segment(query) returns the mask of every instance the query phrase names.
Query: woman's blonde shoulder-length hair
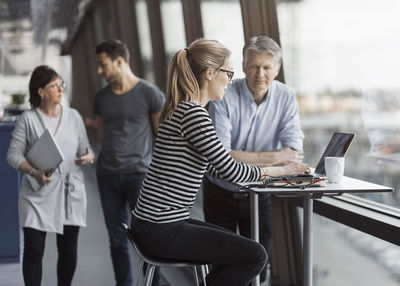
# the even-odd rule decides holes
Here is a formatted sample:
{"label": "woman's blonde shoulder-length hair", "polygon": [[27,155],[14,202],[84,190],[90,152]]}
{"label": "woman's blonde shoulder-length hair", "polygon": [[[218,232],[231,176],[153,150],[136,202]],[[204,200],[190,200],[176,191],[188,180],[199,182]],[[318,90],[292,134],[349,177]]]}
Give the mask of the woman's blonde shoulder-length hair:
{"label": "woman's blonde shoulder-length hair", "polygon": [[171,118],[179,102],[183,101],[185,102],[198,101],[200,94],[201,74],[209,68],[219,68],[225,63],[226,59],[230,56],[231,52],[220,43],[214,40],[198,39],[193,42],[186,48],[177,52],[171,60],[168,69],[168,77],[165,103],[161,112],[160,123]]}

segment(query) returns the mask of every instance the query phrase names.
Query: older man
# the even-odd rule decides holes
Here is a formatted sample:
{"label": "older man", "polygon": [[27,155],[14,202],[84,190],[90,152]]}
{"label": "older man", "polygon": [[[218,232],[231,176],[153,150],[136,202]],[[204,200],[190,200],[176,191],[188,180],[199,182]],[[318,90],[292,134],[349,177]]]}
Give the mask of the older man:
{"label": "older man", "polygon": [[[218,102],[211,102],[209,106],[209,112],[213,120],[217,134],[227,150],[238,161],[256,165],[283,164],[289,160],[302,161],[304,156],[302,151],[304,134],[301,129],[295,92],[283,83],[275,80],[280,70],[282,53],[278,44],[270,38],[265,36],[258,36],[250,39],[243,49],[243,70],[246,76],[245,78],[234,80],[232,85],[227,89],[224,99]],[[206,221],[210,222],[236,232],[238,228],[240,234],[250,237],[250,205],[248,196],[239,196],[226,190],[229,186],[221,184],[209,177],[204,180],[204,211]],[[271,202],[269,196],[261,195],[259,201],[260,223],[260,242],[268,252],[271,235]],[[261,275],[261,280],[266,280],[265,269]]]}

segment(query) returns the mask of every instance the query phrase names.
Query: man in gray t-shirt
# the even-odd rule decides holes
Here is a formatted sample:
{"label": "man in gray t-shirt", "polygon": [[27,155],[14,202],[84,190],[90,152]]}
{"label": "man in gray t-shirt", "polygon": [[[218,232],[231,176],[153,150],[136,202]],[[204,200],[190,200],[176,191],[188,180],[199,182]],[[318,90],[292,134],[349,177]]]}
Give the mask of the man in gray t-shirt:
{"label": "man in gray t-shirt", "polygon": [[[94,110],[99,138],[102,144],[97,164],[97,179],[101,201],[110,243],[111,255],[117,286],[132,286],[132,277],[127,236],[121,222],[130,223],[130,213],[127,209],[133,210],[135,205],[151,160],[153,141],[153,137],[157,134],[159,117],[165,99],[163,93],[154,85],[136,76],[132,71],[129,65],[129,52],[125,44],[118,40],[107,40],[96,47],[97,73],[107,81],[108,85],[100,89],[96,94],[94,102]],[[153,285],[158,285],[158,275],[156,275]]]}
{"label": "man in gray t-shirt", "polygon": [[97,169],[97,173],[102,175],[115,174],[146,173],[151,160],[153,139],[158,123],[151,120],[151,115],[158,118],[158,114],[162,107],[164,101],[164,97],[161,91],[156,87],[147,81],[140,79],[133,88],[122,94],[115,94],[112,89],[111,85],[108,85],[97,92],[94,103],[94,114],[102,119],[104,128],[100,155],[98,160]]}

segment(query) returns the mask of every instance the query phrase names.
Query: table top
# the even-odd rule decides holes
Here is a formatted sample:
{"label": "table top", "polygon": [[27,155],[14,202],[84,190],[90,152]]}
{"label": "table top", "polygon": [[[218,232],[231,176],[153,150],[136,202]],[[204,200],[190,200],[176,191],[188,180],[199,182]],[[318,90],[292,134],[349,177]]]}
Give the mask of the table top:
{"label": "table top", "polygon": [[[384,186],[364,181],[344,176],[340,183],[326,183],[326,186],[321,187],[295,188],[273,187],[251,187],[248,189],[241,189],[240,192],[248,192],[250,191],[258,193],[265,193],[277,195],[281,194],[284,195],[293,195],[316,194],[337,194],[339,195],[345,193],[362,193],[385,192],[394,192],[394,189],[389,187]],[[249,182],[245,183],[238,183],[238,185],[243,186],[250,185],[248,184],[254,185],[254,182]]]}

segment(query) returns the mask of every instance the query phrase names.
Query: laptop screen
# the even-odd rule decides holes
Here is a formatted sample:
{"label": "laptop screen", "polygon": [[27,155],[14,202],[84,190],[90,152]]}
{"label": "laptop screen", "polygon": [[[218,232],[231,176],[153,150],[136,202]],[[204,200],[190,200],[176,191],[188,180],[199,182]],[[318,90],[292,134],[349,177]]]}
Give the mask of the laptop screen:
{"label": "laptop screen", "polygon": [[335,132],[329,142],[321,158],[316,167],[315,172],[316,174],[325,175],[325,171],[324,160],[325,157],[344,157],[355,135],[350,133],[347,133]]}

